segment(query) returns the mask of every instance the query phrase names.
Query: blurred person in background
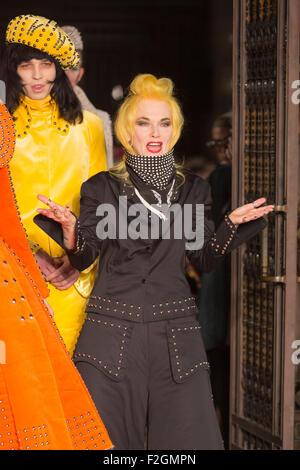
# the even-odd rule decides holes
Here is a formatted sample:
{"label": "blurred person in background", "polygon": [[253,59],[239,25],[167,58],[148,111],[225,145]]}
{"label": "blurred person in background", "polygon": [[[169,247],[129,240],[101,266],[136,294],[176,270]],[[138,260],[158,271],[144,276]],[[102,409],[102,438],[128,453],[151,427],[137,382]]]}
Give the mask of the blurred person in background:
{"label": "blurred person in background", "polygon": [[215,158],[211,156],[201,155],[194,155],[189,158],[186,161],[184,165],[185,168],[193,172],[204,179],[207,179],[217,166]]}
{"label": "blurred person in background", "polygon": [[[226,448],[228,444],[229,409],[229,360],[230,356],[229,345],[230,286],[230,256],[221,261],[210,273],[199,273],[201,287],[198,293],[196,302],[199,310],[198,318],[201,325],[204,343],[211,369],[211,380],[215,406],[218,419]],[[231,165],[232,157],[231,146],[232,124],[232,113],[226,113],[217,118],[213,124],[211,133],[212,139],[206,144],[214,153],[217,162],[217,166],[208,178],[211,189],[212,201],[211,216],[217,228],[224,217],[231,209],[231,175],[232,169]]]}
{"label": "blurred person in background", "polygon": [[78,85],[82,78],[85,72],[83,65],[83,54],[84,46],[81,34],[78,29],[73,26],[66,25],[61,27],[71,39],[79,56],[79,64],[74,68],[67,70],[66,73],[70,81],[72,87],[83,108],[97,115],[101,118],[103,125],[103,129],[106,147],[107,165],[108,168],[112,167],[114,163],[113,156],[113,146],[112,125],[110,115],[106,112],[95,107],[91,102],[82,88]]}
{"label": "blurred person in background", "polygon": [[[216,160],[214,156],[198,155],[194,155],[186,159],[184,163],[184,168],[194,173],[204,179],[207,179],[216,167]],[[201,276],[194,267],[193,267],[188,258],[186,258],[186,278],[190,285],[192,293],[196,296],[201,286]]]}

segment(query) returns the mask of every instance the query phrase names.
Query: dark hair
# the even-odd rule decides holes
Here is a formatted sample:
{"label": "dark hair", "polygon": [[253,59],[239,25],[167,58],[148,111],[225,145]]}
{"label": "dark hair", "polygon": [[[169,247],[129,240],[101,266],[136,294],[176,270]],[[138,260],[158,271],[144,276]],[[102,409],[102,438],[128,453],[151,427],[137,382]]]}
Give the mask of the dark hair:
{"label": "dark hair", "polygon": [[82,107],[72,88],[68,78],[57,61],[46,53],[28,46],[20,44],[6,44],[4,63],[5,61],[5,74],[6,90],[7,94],[6,99],[7,106],[11,114],[16,110],[20,103],[20,98],[23,91],[21,81],[16,69],[20,63],[29,61],[33,59],[41,60],[46,59],[54,63],[56,68],[56,77],[50,93],[51,97],[56,100],[59,110],[60,116],[71,124],[81,123],[83,119]]}
{"label": "dark hair", "polygon": [[224,114],[219,116],[213,123],[213,126],[211,127],[216,127],[232,129],[232,113],[230,112]]}

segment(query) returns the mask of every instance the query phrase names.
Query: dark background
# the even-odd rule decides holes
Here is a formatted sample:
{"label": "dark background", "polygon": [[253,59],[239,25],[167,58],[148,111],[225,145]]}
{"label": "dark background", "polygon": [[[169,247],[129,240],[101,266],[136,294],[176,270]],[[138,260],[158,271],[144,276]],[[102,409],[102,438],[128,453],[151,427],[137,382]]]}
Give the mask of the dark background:
{"label": "dark background", "polygon": [[21,14],[31,13],[53,19],[60,25],[74,25],[81,31],[85,47],[84,58],[86,72],[84,78],[80,84],[96,107],[109,112],[113,117],[120,103],[114,100],[111,93],[114,86],[120,85],[126,90],[130,82],[137,73],[152,73],[158,76],[169,76],[175,83],[177,96],[182,104],[185,117],[185,126],[183,137],[177,147],[178,153],[187,158],[192,155],[207,153],[205,142],[209,137],[211,124],[218,115],[231,110],[232,26],[232,0],[224,0],[79,0],[26,2],[14,0],[1,7],[0,32],[2,51],[6,26],[11,18]]}

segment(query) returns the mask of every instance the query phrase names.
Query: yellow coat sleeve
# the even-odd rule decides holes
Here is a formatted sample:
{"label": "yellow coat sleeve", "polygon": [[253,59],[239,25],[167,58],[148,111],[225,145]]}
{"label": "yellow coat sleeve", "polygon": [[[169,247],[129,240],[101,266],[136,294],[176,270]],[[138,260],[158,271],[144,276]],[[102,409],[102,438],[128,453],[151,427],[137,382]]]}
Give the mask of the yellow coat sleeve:
{"label": "yellow coat sleeve", "polygon": [[[88,127],[90,146],[90,154],[89,177],[91,177],[99,172],[107,170],[106,150],[104,137],[102,120],[96,115],[87,111],[84,111],[84,118],[88,123]],[[99,256],[91,266],[81,273],[80,277],[74,285],[78,292],[84,297],[88,298],[94,283],[99,259]]]}
{"label": "yellow coat sleeve", "polygon": [[106,149],[105,144],[103,129],[103,124],[101,118],[94,114],[84,110],[84,119],[88,122],[88,127],[90,146],[90,159],[89,172],[88,176],[89,178],[99,172],[104,171],[107,169]]}

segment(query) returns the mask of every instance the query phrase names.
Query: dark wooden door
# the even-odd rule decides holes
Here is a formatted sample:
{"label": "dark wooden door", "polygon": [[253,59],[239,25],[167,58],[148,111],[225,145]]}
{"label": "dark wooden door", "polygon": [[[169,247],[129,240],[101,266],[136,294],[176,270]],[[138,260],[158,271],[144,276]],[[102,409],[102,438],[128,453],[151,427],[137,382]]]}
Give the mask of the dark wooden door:
{"label": "dark wooden door", "polygon": [[233,202],[234,206],[265,196],[269,203],[275,203],[275,210],[265,230],[249,243],[232,256],[231,356],[230,444],[232,449],[300,449],[300,419],[296,404],[299,374],[296,345],[300,338],[299,285],[300,244],[297,234],[299,191],[299,105],[295,99],[295,87],[299,78],[299,0],[234,0],[234,92],[233,103],[234,129],[234,155],[239,157],[234,159],[233,190]]}

